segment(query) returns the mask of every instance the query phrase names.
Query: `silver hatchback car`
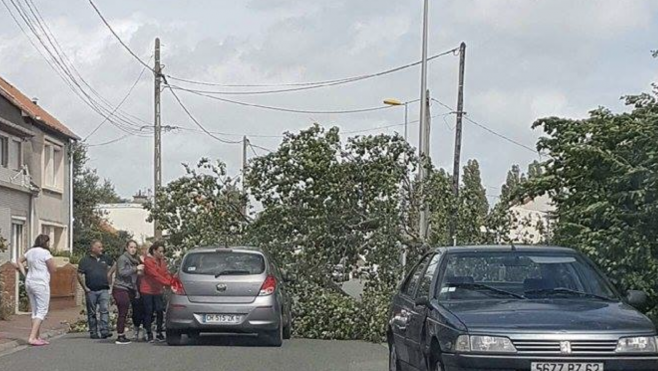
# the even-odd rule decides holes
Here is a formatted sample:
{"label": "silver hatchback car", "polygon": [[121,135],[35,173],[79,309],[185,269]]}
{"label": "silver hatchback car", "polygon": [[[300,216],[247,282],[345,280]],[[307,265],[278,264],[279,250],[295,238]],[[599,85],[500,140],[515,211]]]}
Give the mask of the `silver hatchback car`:
{"label": "silver hatchback car", "polygon": [[180,345],[183,335],[194,338],[203,333],[227,334],[234,333],[256,334],[271,346],[281,346],[284,339],[291,338],[291,303],[285,289],[284,276],[268,254],[256,248],[246,247],[223,248],[219,247],[204,247],[191,250],[183,257],[178,273],[175,277],[166,313],[166,326],[167,344],[172,345]]}

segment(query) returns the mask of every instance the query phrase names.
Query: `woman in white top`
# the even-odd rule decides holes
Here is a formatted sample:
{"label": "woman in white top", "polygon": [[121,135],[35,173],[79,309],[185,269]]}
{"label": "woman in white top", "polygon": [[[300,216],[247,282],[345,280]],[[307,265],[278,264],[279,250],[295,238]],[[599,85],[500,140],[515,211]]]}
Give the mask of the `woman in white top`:
{"label": "woman in white top", "polygon": [[[48,312],[50,299],[50,277],[56,270],[55,263],[49,249],[50,243],[49,235],[42,235],[37,236],[34,246],[27,251],[25,255],[21,257],[17,265],[17,268],[25,278],[25,284],[32,311],[32,328],[28,340],[29,344],[35,346],[47,345],[48,342],[40,338],[40,327]],[[27,273],[24,265],[27,261]]]}

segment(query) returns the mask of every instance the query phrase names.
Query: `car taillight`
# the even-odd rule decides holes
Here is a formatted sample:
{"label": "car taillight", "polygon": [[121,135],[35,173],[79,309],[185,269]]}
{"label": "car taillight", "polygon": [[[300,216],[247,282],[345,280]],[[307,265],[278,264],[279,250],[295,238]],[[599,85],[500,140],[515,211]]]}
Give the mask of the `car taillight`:
{"label": "car taillight", "polygon": [[186,295],[186,293],[182,283],[179,277],[175,276],[172,281],[172,285],[171,286],[172,292],[176,295]]}
{"label": "car taillight", "polygon": [[259,296],[265,296],[270,295],[274,293],[276,289],[276,278],[273,276],[267,276],[267,277],[261,287],[259,294]]}

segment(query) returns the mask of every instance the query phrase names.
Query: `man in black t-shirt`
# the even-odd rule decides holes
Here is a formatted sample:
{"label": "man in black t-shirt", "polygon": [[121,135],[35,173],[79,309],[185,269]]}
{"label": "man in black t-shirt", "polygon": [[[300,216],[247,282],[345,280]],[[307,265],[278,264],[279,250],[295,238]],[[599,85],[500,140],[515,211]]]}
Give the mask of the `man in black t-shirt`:
{"label": "man in black t-shirt", "polygon": [[[91,339],[105,339],[111,337],[112,334],[109,329],[109,310],[110,298],[108,277],[108,273],[113,264],[112,259],[103,254],[103,246],[100,241],[94,240],[91,245],[88,255],[81,259],[78,266],[78,280],[85,292],[89,331]],[[97,317],[98,312],[100,315],[100,322]]]}

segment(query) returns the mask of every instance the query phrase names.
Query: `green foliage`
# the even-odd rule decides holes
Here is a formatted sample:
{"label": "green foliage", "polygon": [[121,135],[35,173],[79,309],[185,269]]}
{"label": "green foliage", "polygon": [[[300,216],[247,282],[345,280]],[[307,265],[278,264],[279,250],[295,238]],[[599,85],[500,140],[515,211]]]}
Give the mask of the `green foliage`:
{"label": "green foliage", "polygon": [[[459,235],[464,243],[476,243],[485,239],[484,225],[489,207],[482,187],[478,163],[471,160],[464,169],[464,179],[459,202],[455,202],[450,178],[443,169],[432,169],[431,164],[417,157],[413,148],[399,136],[382,135],[353,137],[342,142],[337,128],[326,129],[316,125],[297,134],[287,133],[277,151],[251,160],[246,176],[246,189],[264,209],[251,221],[241,211],[248,197],[238,191],[233,180],[226,176],[224,165],[204,159],[194,168],[186,166],[186,175],[170,183],[154,203],[145,206],[168,233],[169,243],[178,255],[197,245],[240,242],[262,247],[272,255],[281,267],[297,278],[297,283],[290,287],[294,297],[293,314],[293,330],[296,336],[323,339],[362,339],[382,341],[386,332],[390,300],[402,275],[401,256],[405,249],[410,266],[430,248],[420,240],[418,219],[421,200],[427,198],[430,208],[430,244],[450,244],[448,223],[456,203],[460,219]],[[331,278],[332,268],[340,262],[349,272],[361,258],[371,267],[378,266],[377,274],[368,280],[360,301],[348,296]],[[415,176],[421,163],[431,170],[422,188]]]}
{"label": "green foliage", "polygon": [[616,114],[602,108],[592,111],[589,118],[582,120],[572,120],[553,117],[538,120],[533,127],[543,129],[547,136],[540,139],[537,147],[551,156],[542,165],[544,173],[528,180],[523,186],[525,195],[532,197],[541,194],[549,194],[557,205],[557,220],[554,239],[559,244],[577,247],[595,260],[622,290],[632,289],[643,289],[649,293],[651,307],[658,305],[658,292],[655,285],[655,278],[658,271],[658,182],[658,131],[655,126],[658,121],[658,104],[654,96],[644,95],[626,97],[627,104],[632,108],[632,112]]}
{"label": "green foliage", "polygon": [[6,251],[8,246],[7,247],[7,242],[5,238],[1,235],[1,228],[0,230],[0,252],[4,252]]}
{"label": "green foliage", "polygon": [[150,220],[158,219],[162,229],[166,230],[170,245],[176,249],[169,249],[168,253],[178,255],[195,246],[212,245],[233,245],[240,242],[249,219],[244,215],[243,210],[248,200],[238,189],[236,185],[236,179],[229,178],[226,174],[225,165],[219,162],[213,163],[206,159],[201,159],[195,167],[184,164],[186,175],[173,181],[163,188],[155,202],[149,202],[144,206],[150,213]]}

